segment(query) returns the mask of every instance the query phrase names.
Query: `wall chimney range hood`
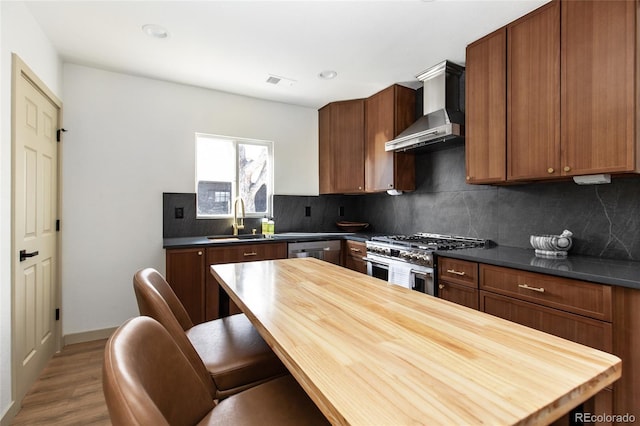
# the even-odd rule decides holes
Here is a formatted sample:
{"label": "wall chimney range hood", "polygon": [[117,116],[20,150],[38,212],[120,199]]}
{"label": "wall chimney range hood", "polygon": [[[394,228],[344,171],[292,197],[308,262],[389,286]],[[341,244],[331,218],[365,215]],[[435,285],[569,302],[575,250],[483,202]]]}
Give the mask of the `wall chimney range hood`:
{"label": "wall chimney range hood", "polygon": [[444,142],[464,139],[464,76],[465,68],[449,61],[444,61],[415,76],[424,84],[423,116],[401,133],[393,140],[385,143],[385,151],[405,151],[425,147]]}

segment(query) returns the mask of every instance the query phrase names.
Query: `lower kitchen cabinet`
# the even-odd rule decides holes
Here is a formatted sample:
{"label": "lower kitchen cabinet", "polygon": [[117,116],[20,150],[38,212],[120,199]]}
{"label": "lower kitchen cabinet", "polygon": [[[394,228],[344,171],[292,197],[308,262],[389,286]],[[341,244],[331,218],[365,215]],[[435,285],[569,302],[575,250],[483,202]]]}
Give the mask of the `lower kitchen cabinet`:
{"label": "lower kitchen cabinet", "polygon": [[478,263],[448,258],[438,258],[438,297],[476,310],[479,308],[478,293]]}
{"label": "lower kitchen cabinet", "polygon": [[345,248],[343,251],[345,254],[344,262],[344,266],[350,269],[363,273],[367,274],[367,266],[366,261],[362,259],[366,253],[366,244],[362,242],[349,240],[345,240]]}
{"label": "lower kitchen cabinet", "polygon": [[[587,282],[489,265],[481,264],[479,268],[480,307],[481,311],[591,347],[621,356],[623,360],[623,376],[627,368],[624,357],[615,351],[612,286]],[[597,409],[611,410],[606,413],[616,413],[615,401],[618,396],[614,385],[612,393],[611,388],[604,390],[585,403],[582,408],[584,413],[601,414],[603,411],[590,411]],[[554,423],[558,425],[571,424],[568,416]],[[607,422],[599,424],[612,424]]]}
{"label": "lower kitchen cabinet", "polygon": [[[581,406],[582,412],[594,415],[634,415],[636,419],[640,417],[640,327],[640,290],[588,282],[510,268],[438,256],[437,261],[439,297],[475,309],[591,347],[614,354],[622,359],[622,377],[610,387],[600,392]],[[574,424],[568,414],[557,421],[554,426]],[[612,425],[606,421],[595,425]]]}
{"label": "lower kitchen cabinet", "polygon": [[229,246],[219,247],[208,247],[206,253],[206,300],[204,301],[206,308],[206,320],[210,320],[239,313],[242,312],[237,306],[219,286],[217,282],[208,270],[210,265],[214,264],[218,264],[242,262],[277,259],[283,259],[287,257],[287,242],[275,242],[273,243],[245,244],[234,244]]}
{"label": "lower kitchen cabinet", "polygon": [[236,244],[218,247],[174,249],[166,249],[166,279],[187,311],[193,323],[197,324],[224,316],[241,312],[220,288],[218,284],[211,274],[209,268],[211,264],[216,264],[287,258],[287,242],[275,242],[273,243],[247,244]]}
{"label": "lower kitchen cabinet", "polygon": [[204,248],[188,248],[184,249],[166,249],[166,279],[176,295],[183,305],[190,317],[193,323],[197,324],[205,321],[205,307],[204,303],[205,295],[205,279],[206,269]]}
{"label": "lower kitchen cabinet", "polygon": [[484,312],[533,328],[582,344],[611,353],[613,350],[612,323],[598,320],[547,307],[513,298],[484,291],[480,291],[480,309]]}

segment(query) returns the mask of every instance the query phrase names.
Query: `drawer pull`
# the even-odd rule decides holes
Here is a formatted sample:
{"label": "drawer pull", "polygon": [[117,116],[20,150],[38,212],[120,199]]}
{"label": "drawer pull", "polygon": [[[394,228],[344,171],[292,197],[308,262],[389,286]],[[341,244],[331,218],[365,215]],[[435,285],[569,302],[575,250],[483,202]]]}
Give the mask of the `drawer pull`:
{"label": "drawer pull", "polygon": [[466,274],[463,270],[463,272],[457,271],[453,269],[448,269],[447,272],[453,274],[460,276],[464,276]]}
{"label": "drawer pull", "polygon": [[441,290],[445,288],[444,284],[439,284],[439,289]]}
{"label": "drawer pull", "polygon": [[361,251],[361,250],[357,248],[352,247],[349,249],[353,252],[355,252],[360,253]]}
{"label": "drawer pull", "polygon": [[518,284],[518,287],[525,289],[534,291],[542,293],[546,290],[545,289],[541,287],[531,287],[526,284]]}
{"label": "drawer pull", "polygon": [[258,254],[255,252],[250,252],[248,253],[246,252],[242,254],[246,257],[252,256],[256,256]]}

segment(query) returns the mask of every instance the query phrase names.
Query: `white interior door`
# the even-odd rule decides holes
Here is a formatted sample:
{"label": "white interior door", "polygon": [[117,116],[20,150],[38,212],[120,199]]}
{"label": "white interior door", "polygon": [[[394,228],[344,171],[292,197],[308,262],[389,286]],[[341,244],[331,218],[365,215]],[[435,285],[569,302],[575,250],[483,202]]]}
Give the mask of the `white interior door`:
{"label": "white interior door", "polygon": [[58,195],[58,149],[56,139],[61,102],[47,94],[48,90],[42,84],[18,58],[14,55],[13,106],[13,258],[13,343],[15,400],[20,401],[58,347],[58,328],[55,315],[58,297],[57,249],[58,245],[56,228]]}

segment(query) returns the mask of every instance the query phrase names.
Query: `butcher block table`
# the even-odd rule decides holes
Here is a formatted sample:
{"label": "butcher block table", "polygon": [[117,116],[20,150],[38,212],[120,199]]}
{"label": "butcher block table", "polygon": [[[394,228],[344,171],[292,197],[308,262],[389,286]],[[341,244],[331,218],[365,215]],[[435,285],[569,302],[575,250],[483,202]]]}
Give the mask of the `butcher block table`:
{"label": "butcher block table", "polygon": [[621,360],[615,356],[442,300],[388,283],[345,268],[311,258],[300,258],[230,264],[212,265],[211,272],[234,301],[243,311],[313,400],[332,423],[357,425],[450,424],[546,424],[560,417],[618,379],[621,373]]}

